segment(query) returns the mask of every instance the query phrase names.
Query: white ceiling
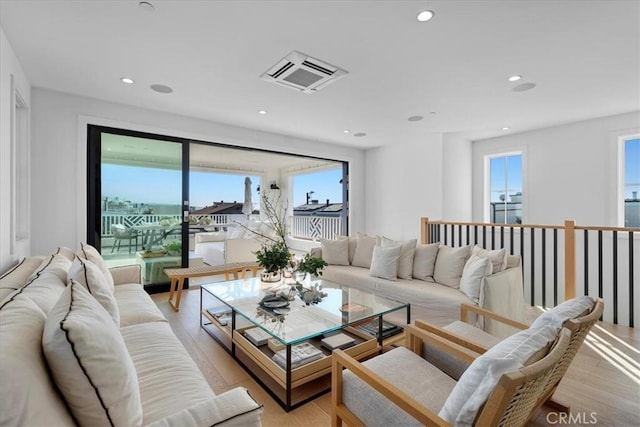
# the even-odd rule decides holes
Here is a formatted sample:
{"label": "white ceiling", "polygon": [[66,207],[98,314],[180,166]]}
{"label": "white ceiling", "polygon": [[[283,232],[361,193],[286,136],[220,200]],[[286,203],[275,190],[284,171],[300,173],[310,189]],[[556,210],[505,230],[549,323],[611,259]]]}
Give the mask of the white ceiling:
{"label": "white ceiling", "polygon": [[[491,1],[152,1],[156,12],[141,11],[137,1],[0,1],[0,23],[33,86],[35,86],[266,131],[363,148],[423,140],[426,133],[455,132],[474,140],[505,134],[502,127],[519,132],[558,124],[640,110],[640,1],[569,1],[507,0]],[[294,49],[349,71],[348,75],[311,96],[261,80],[259,76]],[[422,9],[433,9],[436,18],[421,24],[414,18]],[[519,93],[510,90],[523,81],[537,83],[536,89]],[[149,90],[151,84],[163,84],[174,88],[173,94],[162,94]],[[121,76],[131,76],[137,83],[128,86],[118,81]],[[525,76],[519,83],[506,82],[512,73]],[[421,122],[406,121],[413,114],[426,117]],[[356,132],[366,132],[362,139],[351,135]],[[268,115],[256,114],[263,108]]]}

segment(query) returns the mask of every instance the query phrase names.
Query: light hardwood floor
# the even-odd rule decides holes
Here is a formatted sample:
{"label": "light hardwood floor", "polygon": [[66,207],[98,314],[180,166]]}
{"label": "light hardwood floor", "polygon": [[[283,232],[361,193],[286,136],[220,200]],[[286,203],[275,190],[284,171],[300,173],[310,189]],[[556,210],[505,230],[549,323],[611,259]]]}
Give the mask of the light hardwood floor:
{"label": "light hardwood floor", "polygon": [[[635,329],[599,322],[578,353],[555,395],[558,400],[571,406],[571,418],[562,420],[558,416],[543,409],[536,414],[530,426],[560,425],[640,426],[640,334]],[[283,410],[242,367],[237,364],[226,351],[199,326],[199,305],[200,291],[197,287],[188,291],[184,291],[179,312],[174,312],[167,302],[168,293],[151,295],[153,299],[169,321],[174,332],[182,342],[205,376],[216,394],[238,386],[246,386],[255,400],[264,405],[263,426],[330,426],[330,392],[288,413]]]}

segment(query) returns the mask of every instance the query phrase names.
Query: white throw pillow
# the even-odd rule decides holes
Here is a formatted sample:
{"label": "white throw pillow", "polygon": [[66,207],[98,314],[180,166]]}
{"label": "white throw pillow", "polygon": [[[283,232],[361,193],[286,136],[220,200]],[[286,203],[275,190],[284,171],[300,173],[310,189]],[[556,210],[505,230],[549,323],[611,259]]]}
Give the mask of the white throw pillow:
{"label": "white throw pillow", "polygon": [[355,266],[366,268],[370,268],[372,259],[373,250],[376,245],[376,238],[359,233],[357,235],[357,242],[356,246],[353,260],[351,264]]}
{"label": "white throw pillow", "polygon": [[370,272],[370,276],[391,280],[397,280],[398,265],[401,251],[401,245],[384,247],[375,245],[373,251]]}
{"label": "white throw pillow", "polygon": [[439,247],[434,270],[434,278],[435,282],[454,288],[459,288],[460,280],[464,266],[469,255],[470,250],[469,246],[458,247],[454,248],[449,246],[441,245]]}
{"label": "white throw pillow", "polygon": [[551,326],[537,329],[526,329],[501,341],[475,360],[462,375],[451,392],[438,416],[457,426],[472,426],[478,411],[486,401],[498,382],[503,373],[517,370],[543,356],[543,352],[556,337],[557,333]]}
{"label": "white throw pillow", "polygon": [[465,264],[460,281],[460,290],[475,304],[479,303],[481,290],[485,276],[492,274],[492,264],[490,258],[472,255]]}
{"label": "white throw pillow", "polygon": [[97,265],[103,273],[113,293],[114,289],[114,281],[110,271],[104,260],[99,252],[92,246],[88,244],[80,242],[80,249],[76,253],[77,256],[90,261]]}
{"label": "white throw pillow", "polygon": [[434,278],[433,278],[437,254],[440,242],[429,244],[421,244],[416,246],[414,254],[413,267],[413,278],[429,282],[434,282]]}
{"label": "white throw pillow", "polygon": [[580,296],[566,301],[551,309],[541,314],[533,323],[529,328],[535,328],[545,326],[550,326],[559,331],[566,320],[581,317],[589,313],[593,309],[594,301],[590,296]]}
{"label": "white throw pillow", "polygon": [[357,244],[357,237],[353,236],[349,236],[335,235],[334,238],[337,239],[344,239],[348,240],[348,248],[349,260],[349,264],[352,264],[354,257]]}
{"label": "white throw pillow", "polygon": [[[239,226],[235,226],[229,227],[226,233],[226,238],[229,239],[235,239],[244,238],[246,230],[242,227],[238,225]],[[254,236],[254,233],[248,233],[253,236]]]}
{"label": "white throw pillow", "polygon": [[413,266],[413,262],[417,239],[413,239],[404,241],[395,241],[381,236],[381,246],[386,247],[400,245],[401,247],[397,276],[402,279],[412,279]]}
{"label": "white throw pillow", "polygon": [[63,292],[46,319],[42,339],[43,351],[55,382],[63,396],[74,417],[80,425],[89,425],[138,426],[142,424],[142,408],[136,370],[119,330],[101,305],[88,292],[81,284],[71,280],[69,285]]}
{"label": "white throw pillow", "polygon": [[74,280],[83,285],[96,300],[102,305],[112,318],[116,325],[120,328],[120,320],[119,309],[114,295],[114,291],[111,290],[104,275],[98,267],[90,261],[77,257],[71,265],[67,274],[69,280]]}
{"label": "white throw pillow", "polygon": [[344,239],[334,240],[320,239],[322,254],[322,258],[330,265],[349,265],[348,250],[348,240]]}
{"label": "white throw pillow", "polygon": [[476,255],[482,257],[486,257],[490,258],[492,264],[492,268],[493,274],[506,269],[507,264],[507,253],[505,248],[493,250],[487,250],[480,247],[476,245],[472,248],[471,255]]}

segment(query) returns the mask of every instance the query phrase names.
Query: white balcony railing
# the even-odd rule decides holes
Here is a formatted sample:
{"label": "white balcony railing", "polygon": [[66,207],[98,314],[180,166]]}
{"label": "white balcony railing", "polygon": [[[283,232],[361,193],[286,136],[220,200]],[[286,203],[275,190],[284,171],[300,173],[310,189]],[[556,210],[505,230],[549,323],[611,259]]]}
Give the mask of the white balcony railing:
{"label": "white balcony railing", "polygon": [[307,216],[289,216],[290,224],[290,229],[292,237],[297,238],[311,239],[315,240],[320,238],[327,239],[333,239],[337,235],[343,234],[341,217],[329,217]]}

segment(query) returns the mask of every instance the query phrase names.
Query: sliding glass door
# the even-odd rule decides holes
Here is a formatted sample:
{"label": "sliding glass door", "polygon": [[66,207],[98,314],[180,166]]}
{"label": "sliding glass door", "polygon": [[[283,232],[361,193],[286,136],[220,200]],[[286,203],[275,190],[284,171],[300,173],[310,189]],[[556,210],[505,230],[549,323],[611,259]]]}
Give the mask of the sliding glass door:
{"label": "sliding glass door", "polygon": [[[170,281],[163,272],[164,268],[188,266],[188,213],[189,209],[187,196],[188,180],[188,141],[168,137],[94,126],[90,126],[88,146],[88,241],[99,249],[106,262],[111,266],[124,265],[136,263],[141,266],[143,283],[148,290],[166,284]],[[164,290],[165,286],[161,286],[156,290]]]}

